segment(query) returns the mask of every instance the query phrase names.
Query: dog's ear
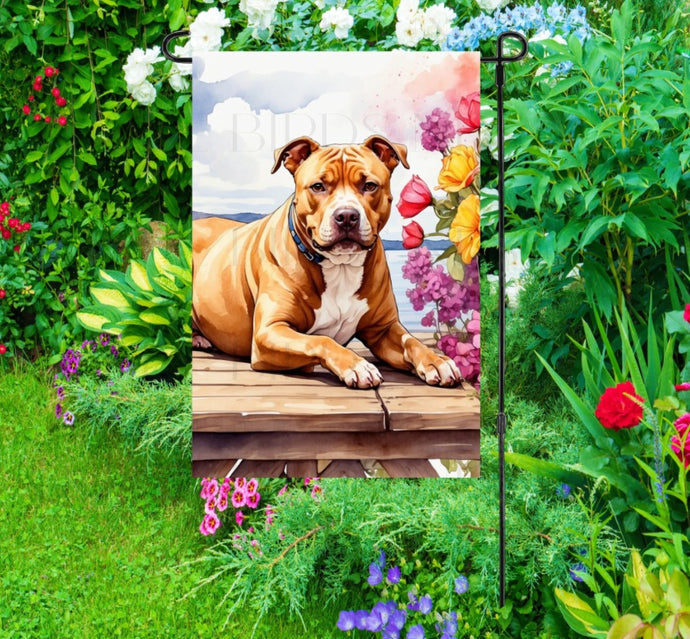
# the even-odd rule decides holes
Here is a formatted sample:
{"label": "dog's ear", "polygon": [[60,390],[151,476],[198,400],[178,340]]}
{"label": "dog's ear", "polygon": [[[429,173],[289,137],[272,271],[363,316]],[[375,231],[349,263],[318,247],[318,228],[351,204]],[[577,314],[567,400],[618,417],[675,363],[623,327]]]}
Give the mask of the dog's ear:
{"label": "dog's ear", "polygon": [[377,156],[386,166],[392,172],[399,162],[406,168],[410,168],[407,159],[407,149],[405,145],[391,142],[382,136],[374,135],[365,140],[364,145],[373,151]]}
{"label": "dog's ear", "polygon": [[320,145],[309,137],[300,137],[290,142],[283,147],[274,151],[274,155],[275,161],[271,173],[275,173],[279,169],[282,163],[293,175],[301,163],[315,151],[320,148]]}

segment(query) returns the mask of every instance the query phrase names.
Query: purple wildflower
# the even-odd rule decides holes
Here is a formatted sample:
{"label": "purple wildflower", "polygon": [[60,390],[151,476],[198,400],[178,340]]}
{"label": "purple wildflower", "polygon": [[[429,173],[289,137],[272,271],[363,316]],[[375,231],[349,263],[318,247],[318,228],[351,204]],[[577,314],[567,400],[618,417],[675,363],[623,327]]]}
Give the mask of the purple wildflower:
{"label": "purple wildflower", "polygon": [[468,579],[464,575],[460,575],[455,581],[455,585],[454,589],[457,594],[463,594],[467,592],[469,588],[469,584]]}
{"label": "purple wildflower", "polygon": [[63,400],[65,397],[65,390],[63,386],[59,386],[56,390],[56,395],[59,400]]}
{"label": "purple wildflower", "polygon": [[55,407],[55,414],[58,419],[62,416],[63,410],[62,404],[58,402]]}
{"label": "purple wildflower", "polygon": [[130,363],[128,359],[124,359],[121,364],[120,369],[121,367],[121,372],[124,373],[128,372],[130,369]]}
{"label": "purple wildflower", "polygon": [[378,563],[371,563],[369,569],[370,575],[367,580],[370,585],[373,586],[379,585],[382,582],[383,578],[381,567]]}
{"label": "purple wildflower", "polygon": [[571,486],[565,483],[561,483],[557,490],[558,495],[563,498],[566,498],[570,495],[571,491]]}
{"label": "purple wildflower", "polygon": [[99,337],[100,344],[103,346],[107,346],[109,343],[109,335],[106,333],[102,333]]}
{"label": "purple wildflower", "polygon": [[341,611],[336,625],[338,629],[345,632],[351,630],[355,627],[355,611]]}
{"label": "purple wildflower", "polygon": [[572,579],[577,582],[584,582],[584,578],[577,573],[583,573],[587,572],[586,568],[582,562],[579,562],[572,566],[569,572]]}
{"label": "purple wildflower", "polygon": [[427,594],[419,599],[419,604],[418,611],[425,615],[430,613],[432,609],[432,600],[431,595]]}
{"label": "purple wildflower", "polygon": [[115,345],[111,345],[111,352],[113,356],[113,357],[117,358],[119,356],[119,352],[116,346]]}
{"label": "purple wildflower", "polygon": [[443,152],[447,150],[450,142],[455,137],[455,127],[452,121],[449,113],[439,108],[435,108],[420,125],[422,132],[421,140],[423,148],[429,151],[438,151]]}
{"label": "purple wildflower", "polygon": [[401,572],[400,567],[396,566],[389,569],[387,573],[387,580],[392,584],[396,584],[400,581],[401,577]]}
{"label": "purple wildflower", "polygon": [[74,422],[75,417],[73,413],[67,410],[64,414],[63,419],[64,423],[69,426],[72,426]]}
{"label": "purple wildflower", "polygon": [[417,625],[410,627],[406,635],[406,639],[425,639],[425,635],[423,627],[421,624],[417,624]]}

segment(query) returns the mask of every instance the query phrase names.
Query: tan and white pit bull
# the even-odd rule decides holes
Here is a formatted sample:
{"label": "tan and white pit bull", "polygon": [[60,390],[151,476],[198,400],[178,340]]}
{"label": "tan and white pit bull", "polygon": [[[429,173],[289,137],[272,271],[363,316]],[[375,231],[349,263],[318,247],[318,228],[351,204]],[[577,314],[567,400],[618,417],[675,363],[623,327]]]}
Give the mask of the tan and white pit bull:
{"label": "tan and white pit bull", "polygon": [[193,222],[193,309],[194,329],[222,351],[235,356],[249,357],[255,371],[311,370],[318,363],[333,372],[349,387],[368,388],[379,386],[383,379],[377,368],[344,346],[355,336],[368,346],[372,353],[395,368],[412,371],[431,385],[453,386],[462,380],[454,361],[437,354],[408,333],[400,323],[380,233],[391,211],[390,175],[399,162],[408,169],[405,147],[374,135],[360,145],[321,146],[308,137],[297,138],[275,153],[274,173],[283,165],[294,175],[295,193],[278,210],[262,219],[246,224],[218,218],[201,219]]}

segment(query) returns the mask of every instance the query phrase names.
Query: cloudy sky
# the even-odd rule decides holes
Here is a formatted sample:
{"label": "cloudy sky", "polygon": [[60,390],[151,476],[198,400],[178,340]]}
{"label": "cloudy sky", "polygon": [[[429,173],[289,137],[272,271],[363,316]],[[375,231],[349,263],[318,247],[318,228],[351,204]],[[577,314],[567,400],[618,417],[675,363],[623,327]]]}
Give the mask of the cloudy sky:
{"label": "cloudy sky", "polygon": [[[441,153],[424,151],[421,145],[420,124],[433,108],[441,107],[452,115],[462,95],[479,90],[479,55],[474,53],[414,52],[218,52],[195,55],[193,67],[193,211],[227,216],[243,212],[270,213],[289,197],[294,187],[292,176],[284,167],[271,176],[275,150],[295,138],[306,135],[323,145],[359,143],[374,133],[407,146],[410,170],[398,165],[393,174],[392,187],[395,203],[403,186],[417,173],[433,190],[441,167]],[[387,239],[400,239],[403,220],[395,208],[382,236]],[[434,213],[429,209],[416,218],[429,233],[436,225]],[[456,143],[473,144],[473,135],[456,137]]]}

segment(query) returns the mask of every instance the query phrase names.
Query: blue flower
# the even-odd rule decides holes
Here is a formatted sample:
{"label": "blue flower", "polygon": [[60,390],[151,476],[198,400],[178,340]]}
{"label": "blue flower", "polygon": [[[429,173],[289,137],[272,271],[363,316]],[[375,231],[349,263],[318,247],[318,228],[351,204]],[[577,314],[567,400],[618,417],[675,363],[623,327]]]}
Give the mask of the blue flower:
{"label": "blue flower", "polygon": [[580,582],[584,581],[583,577],[577,573],[586,573],[587,571],[586,567],[581,561],[572,566],[569,572],[571,577],[575,581]]}
{"label": "blue flower", "polygon": [[379,557],[377,561],[378,564],[382,570],[385,566],[385,561],[386,559],[385,554],[383,550],[381,550],[380,553]]}
{"label": "blue flower", "polygon": [[355,611],[341,611],[336,626],[342,631],[347,631],[352,630],[355,626]]}
{"label": "blue flower", "polygon": [[406,639],[425,639],[425,635],[423,627],[420,623],[416,625],[411,627],[407,632]]}
{"label": "blue flower", "polygon": [[396,566],[389,569],[387,575],[387,580],[392,584],[396,584],[400,581],[401,577],[401,572],[400,567]]}
{"label": "blue flower", "polygon": [[418,608],[419,612],[425,615],[430,613],[432,609],[432,599],[429,594],[424,595],[426,596],[421,597],[419,601]]}
{"label": "blue flower", "polygon": [[444,613],[445,619],[439,624],[435,624],[435,627],[438,632],[442,633],[441,639],[455,639],[458,630],[457,617],[457,612],[451,612],[450,614]]}
{"label": "blue flower", "polygon": [[372,563],[369,567],[370,574],[367,580],[370,585],[373,586],[379,585],[382,582],[383,578],[381,567],[378,563]]}
{"label": "blue flower", "polygon": [[455,581],[455,592],[458,594],[463,594],[469,590],[469,584],[468,579],[464,575],[460,575]]}
{"label": "blue flower", "polygon": [[564,498],[566,498],[570,495],[571,491],[571,487],[568,484],[565,483],[561,484],[557,490],[558,495]]}

